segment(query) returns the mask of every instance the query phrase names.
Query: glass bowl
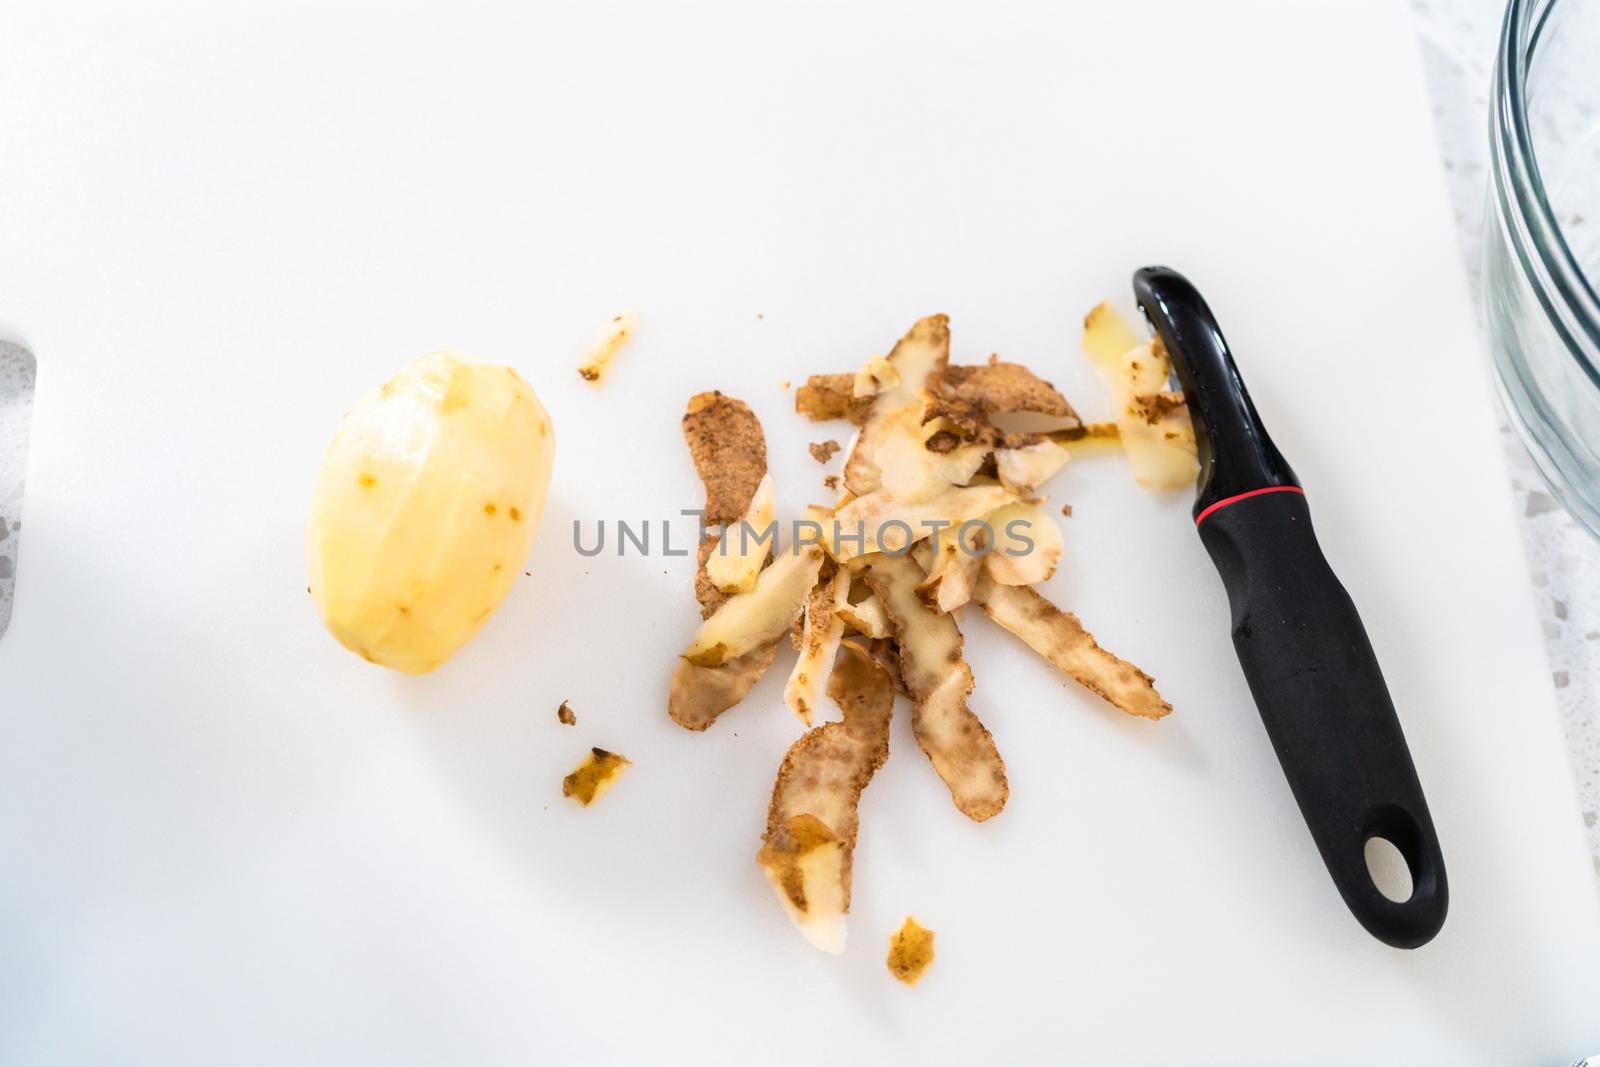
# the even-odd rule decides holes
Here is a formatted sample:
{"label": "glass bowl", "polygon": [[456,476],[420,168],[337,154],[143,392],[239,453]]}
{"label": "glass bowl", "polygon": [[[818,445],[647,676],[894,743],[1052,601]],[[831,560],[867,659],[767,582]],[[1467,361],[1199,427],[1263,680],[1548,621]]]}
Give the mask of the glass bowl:
{"label": "glass bowl", "polygon": [[1600,273],[1600,3],[1595,0],[1512,0],[1505,16],[1492,96],[1489,196],[1485,233],[1484,306],[1498,380],[1507,410],[1553,493],[1589,530],[1600,537],[1600,301],[1595,292]]}

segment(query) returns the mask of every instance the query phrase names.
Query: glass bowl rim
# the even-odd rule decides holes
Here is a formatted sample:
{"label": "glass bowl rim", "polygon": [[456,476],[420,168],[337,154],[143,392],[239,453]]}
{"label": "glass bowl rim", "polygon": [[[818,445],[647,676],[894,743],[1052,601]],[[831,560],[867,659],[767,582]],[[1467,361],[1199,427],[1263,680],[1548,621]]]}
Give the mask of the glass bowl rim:
{"label": "glass bowl rim", "polygon": [[1496,61],[1491,119],[1492,178],[1502,221],[1527,279],[1551,324],[1592,382],[1600,388],[1600,300],[1567,242],[1548,199],[1533,144],[1527,109],[1527,79],[1550,15],[1564,0],[1509,0]]}

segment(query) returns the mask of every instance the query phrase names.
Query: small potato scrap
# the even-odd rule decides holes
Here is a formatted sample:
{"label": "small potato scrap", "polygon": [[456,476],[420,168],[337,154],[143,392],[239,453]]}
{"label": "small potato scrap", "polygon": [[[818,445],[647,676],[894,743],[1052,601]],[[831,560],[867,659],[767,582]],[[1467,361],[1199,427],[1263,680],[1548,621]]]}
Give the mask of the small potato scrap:
{"label": "small potato scrap", "polygon": [[925,575],[913,559],[878,554],[867,559],[865,577],[887,611],[894,626],[900,649],[902,678],[914,702],[913,729],[919,743],[950,790],[956,807],[974,821],[984,821],[1003,810],[1009,793],[1005,769],[990,732],[965,704],[973,686],[972,674],[962,655],[962,636],[953,618],[930,609],[920,599],[916,590]]}
{"label": "small potato scrap", "polygon": [[835,454],[842,450],[837,440],[829,439],[821,442],[814,442],[808,446],[811,456],[820,464],[827,464]]}
{"label": "small potato scrap", "polygon": [[563,779],[563,796],[575,799],[586,808],[612,786],[617,778],[632,763],[623,756],[595,747],[579,766]]}
{"label": "small potato scrap", "polygon": [[772,478],[769,472],[760,481],[746,513],[739,522],[727,525],[717,543],[716,548],[703,563],[706,578],[724,593],[746,593],[752,591],[774,544],[775,495]]}
{"label": "small potato scrap", "polygon": [[563,700],[560,704],[557,710],[557,717],[559,722],[563,725],[571,726],[576,724],[576,717],[570,706],[568,701]]}
{"label": "small potato scrap", "polygon": [[826,556],[820,546],[809,546],[784,552],[761,573],[752,592],[733,595],[708,619],[704,621],[682,658],[695,666],[714,667],[781,638],[798,617],[816,580]]}
{"label": "small potato scrap", "polygon": [[630,311],[612,318],[600,332],[588,349],[577,372],[584,380],[597,387],[602,384],[617,354],[633,334],[637,321],[637,314]]}
{"label": "small potato scrap", "polygon": [[1137,667],[1102,649],[1074,615],[1057,607],[1030,587],[1001,585],[985,575],[979,579],[973,596],[989,617],[1080,684],[1094,692],[1127,714],[1152,719],[1164,717],[1173,709],[1156,691],[1152,678]]}
{"label": "small potato scrap", "polygon": [[897,980],[909,985],[915,985],[934,959],[934,932],[921,926],[913,917],[907,916],[900,929],[892,936],[886,963],[890,972]]}
{"label": "small potato scrap", "polygon": [[845,918],[850,906],[852,858],[858,830],[859,796],[887,757],[895,686],[887,671],[861,647],[846,642],[829,681],[828,692],[843,712],[843,719],[809,731],[790,747],[777,774],[759,861],[793,922],[812,945],[832,954],[842,952],[845,941]]}
{"label": "small potato scrap", "polygon": [[796,663],[786,684],[784,695],[786,704],[808,727],[813,723],[813,711],[819,704],[825,681],[844,634],[845,624],[836,607],[847,598],[852,575],[843,568],[820,579],[807,598]]}
{"label": "small potato scrap", "polygon": [[1140,341],[1129,326],[1107,303],[1095,306],[1085,318],[1083,345],[1110,395],[1121,442],[1140,486],[1149,489],[1174,489],[1193,485],[1198,477],[1197,447],[1191,422],[1180,395],[1165,392],[1172,367],[1165,351],[1157,344]]}
{"label": "small potato scrap", "polygon": [[856,396],[854,392],[855,375],[847,373],[835,374],[813,375],[795,392],[795,411],[813,421],[847,420],[858,425],[863,422],[872,405],[872,395]]}

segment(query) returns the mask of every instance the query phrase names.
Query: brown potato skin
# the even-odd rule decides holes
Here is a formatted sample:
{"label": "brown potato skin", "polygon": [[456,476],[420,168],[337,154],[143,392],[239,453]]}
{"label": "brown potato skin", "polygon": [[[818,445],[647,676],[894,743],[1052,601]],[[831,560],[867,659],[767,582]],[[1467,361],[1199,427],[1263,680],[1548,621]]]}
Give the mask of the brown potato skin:
{"label": "brown potato skin", "polygon": [[890,724],[895,692],[893,680],[883,666],[854,641],[842,643],[839,658],[829,679],[828,692],[844,713],[843,720],[811,729],[790,747],[778,771],[768,812],[763,855],[775,855],[790,849],[785,839],[798,816],[812,815],[840,842],[844,856],[843,887],[847,911],[850,897],[851,860],[859,829],[858,804],[862,792],[888,757]]}
{"label": "brown potato skin", "polygon": [[[745,402],[713,390],[690,397],[682,423],[684,436],[706,492],[706,524],[738,522],[744,516],[767,469],[765,437],[758,419]],[[703,732],[725,711],[739,703],[770,667],[776,656],[776,641],[713,667],[697,666],[679,658],[675,663],[669,686],[668,716],[687,729]],[[710,579],[704,567],[718,543],[717,535],[707,535],[698,546],[694,590],[703,618],[709,618],[728,598]]]}
{"label": "brown potato skin", "polygon": [[950,790],[956,807],[974,821],[985,821],[1002,811],[1010,793],[1004,765],[990,731],[965,703],[973,685],[972,674],[962,655],[963,640],[954,618],[931,609],[918,597],[917,588],[926,575],[913,559],[879,554],[868,557],[864,577],[885,607],[897,634],[902,679],[914,702],[913,728],[919,743]]}

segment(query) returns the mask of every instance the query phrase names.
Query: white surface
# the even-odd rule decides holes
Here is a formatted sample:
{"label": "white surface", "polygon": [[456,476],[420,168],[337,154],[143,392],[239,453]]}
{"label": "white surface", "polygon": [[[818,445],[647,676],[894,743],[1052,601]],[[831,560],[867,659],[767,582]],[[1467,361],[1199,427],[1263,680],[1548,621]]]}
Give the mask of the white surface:
{"label": "white surface", "polygon": [[[0,261],[0,286],[51,368],[35,414],[26,568],[1,658],[0,779],[20,802],[1,807],[0,1062],[819,1062],[891,1057],[929,1062],[1118,1060],[1559,1062],[1600,1041],[1600,922],[1480,375],[1460,371],[1477,342],[1440,186],[1414,48],[1401,12],[1383,5],[1170,5],[996,10],[826,8],[784,20],[732,5],[558,15],[187,11],[181,19],[7,11],[0,38],[27,42],[0,76],[0,124],[29,151],[0,153],[0,219],[31,262]],[[684,395],[712,385],[748,398],[764,417],[786,506],[823,494],[780,380],[851,363],[933,308],[951,312],[960,353],[999,351],[1041,366],[1092,411],[1093,379],[1075,352],[1078,314],[1150,258],[1180,264],[1210,293],[1278,440],[1312,491],[1324,546],[1364,613],[1410,737],[1451,867],[1453,915],[1436,943],[1408,955],[1364,936],[1329,885],[1235,671],[1220,588],[1177,500],[1144,497],[1112,462],[1066,475],[1072,556],[1052,587],[1106,642],[1152,670],[1179,711],[1158,726],[1119,719],[976,619],[968,627],[975,696],[1011,767],[1011,808],[981,828],[959,818],[899,719],[892,758],[866,795],[851,950],[841,961],[815,955],[789,929],[751,862],[772,770],[795,729],[779,706],[780,670],[706,736],[684,734],[661,711],[670,658],[694,625],[685,559],[577,559],[570,522],[669,515],[699,501],[676,428]],[[552,501],[526,581],[476,642],[437,676],[404,680],[361,665],[320,632],[303,590],[302,515],[318,456],[344,406],[414,353],[443,345],[516,363],[552,407],[562,447]],[[646,316],[610,387],[593,394],[571,372],[576,350],[604,316],[631,305]],[[637,766],[594,810],[562,803],[558,781],[589,743],[623,750]],[[883,974],[884,938],[908,910],[939,931],[939,962],[914,992]],[[1434,410],[1469,411],[1444,448],[1412,419],[1424,394]],[[561,698],[578,710],[577,729],[553,721]]]}

